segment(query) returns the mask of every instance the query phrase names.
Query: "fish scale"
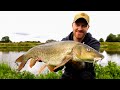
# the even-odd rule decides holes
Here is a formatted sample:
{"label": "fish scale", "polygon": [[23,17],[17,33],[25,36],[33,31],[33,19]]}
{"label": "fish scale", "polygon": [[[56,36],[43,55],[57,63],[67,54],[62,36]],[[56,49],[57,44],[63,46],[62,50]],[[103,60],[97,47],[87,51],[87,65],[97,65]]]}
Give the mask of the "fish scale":
{"label": "fish scale", "polygon": [[[87,45],[79,42],[73,41],[60,41],[56,42],[53,42],[40,45],[38,45],[30,49],[25,53],[19,57],[17,58],[15,62],[21,62],[20,66],[18,67],[18,71],[20,71],[25,65],[27,61],[31,58],[32,58],[31,62],[30,63],[30,67],[34,66],[37,61],[39,61],[43,62],[48,66],[51,71],[53,71],[58,68],[65,65],[68,62],[72,60],[72,61],[76,63],[79,62],[93,62],[94,60],[98,61],[98,59],[103,59],[104,57],[104,56],[94,49]],[[79,64],[74,64],[77,65]]]}

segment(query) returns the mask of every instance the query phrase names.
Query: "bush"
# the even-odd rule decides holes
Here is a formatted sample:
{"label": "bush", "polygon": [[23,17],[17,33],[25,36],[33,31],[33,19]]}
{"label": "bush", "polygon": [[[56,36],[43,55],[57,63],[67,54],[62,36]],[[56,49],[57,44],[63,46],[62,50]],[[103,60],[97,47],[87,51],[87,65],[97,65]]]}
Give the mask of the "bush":
{"label": "bush", "polygon": [[103,66],[96,64],[95,66],[96,78],[99,79],[120,79],[120,66],[119,66],[114,62],[108,61],[108,65],[107,66]]}
{"label": "bush", "polygon": [[[60,78],[62,74],[62,70],[60,70],[57,72],[49,72],[45,74],[43,74],[35,75],[31,73],[28,71],[17,72],[16,70],[10,68],[7,64],[3,63],[1,64],[0,65],[0,79],[58,79]],[[114,62],[108,61],[108,65],[106,66],[102,66],[98,64],[95,64],[95,67],[96,79],[120,79],[120,66],[119,66]]]}

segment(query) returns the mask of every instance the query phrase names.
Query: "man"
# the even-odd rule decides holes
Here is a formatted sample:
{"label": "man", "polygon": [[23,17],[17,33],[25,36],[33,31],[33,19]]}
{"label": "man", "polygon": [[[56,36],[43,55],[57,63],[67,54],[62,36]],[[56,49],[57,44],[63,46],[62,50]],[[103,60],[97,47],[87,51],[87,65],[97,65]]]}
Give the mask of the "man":
{"label": "man", "polygon": [[[90,46],[98,51],[99,51],[100,47],[100,43],[94,38],[92,36],[89,32],[88,34],[87,32],[89,28],[89,23],[90,19],[88,15],[85,13],[79,13],[75,15],[72,25],[73,31],[66,37],[61,40],[63,41],[68,40],[72,40],[86,44]],[[77,68],[73,67],[75,66],[71,64],[74,64],[70,62],[66,64],[65,67],[64,72],[61,78],[62,79],[95,79],[95,73],[93,63],[91,63],[85,62],[84,64],[84,68],[80,69],[82,70],[77,70]],[[62,66],[60,69],[59,67],[59,70],[63,68]]]}

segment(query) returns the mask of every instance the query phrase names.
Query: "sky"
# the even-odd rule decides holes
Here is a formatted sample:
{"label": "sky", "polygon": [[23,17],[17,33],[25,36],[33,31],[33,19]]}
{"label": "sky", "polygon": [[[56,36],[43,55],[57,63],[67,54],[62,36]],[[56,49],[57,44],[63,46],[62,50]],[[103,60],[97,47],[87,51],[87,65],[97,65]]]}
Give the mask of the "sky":
{"label": "sky", "polygon": [[90,26],[88,30],[92,35],[92,36],[98,40],[103,37],[104,41],[110,33],[115,34],[115,35],[120,34],[120,11],[0,11],[0,40],[5,36],[9,36],[9,37],[12,42],[27,41],[35,41],[46,42],[46,40],[53,39],[59,41],[63,38],[67,36],[72,30],[72,24],[75,14],[80,13],[78,12],[83,12],[87,13],[90,17]]}

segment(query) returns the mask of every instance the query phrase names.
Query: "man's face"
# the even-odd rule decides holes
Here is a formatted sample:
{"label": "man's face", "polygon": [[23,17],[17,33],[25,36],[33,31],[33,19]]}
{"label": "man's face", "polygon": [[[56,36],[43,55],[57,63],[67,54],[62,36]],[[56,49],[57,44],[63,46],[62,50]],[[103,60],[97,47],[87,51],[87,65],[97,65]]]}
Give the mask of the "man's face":
{"label": "man's face", "polygon": [[86,34],[89,27],[89,26],[85,20],[83,19],[79,19],[75,21],[75,23],[74,21],[72,25],[73,31],[73,35],[74,33],[75,38],[80,39],[82,39],[85,35]]}

